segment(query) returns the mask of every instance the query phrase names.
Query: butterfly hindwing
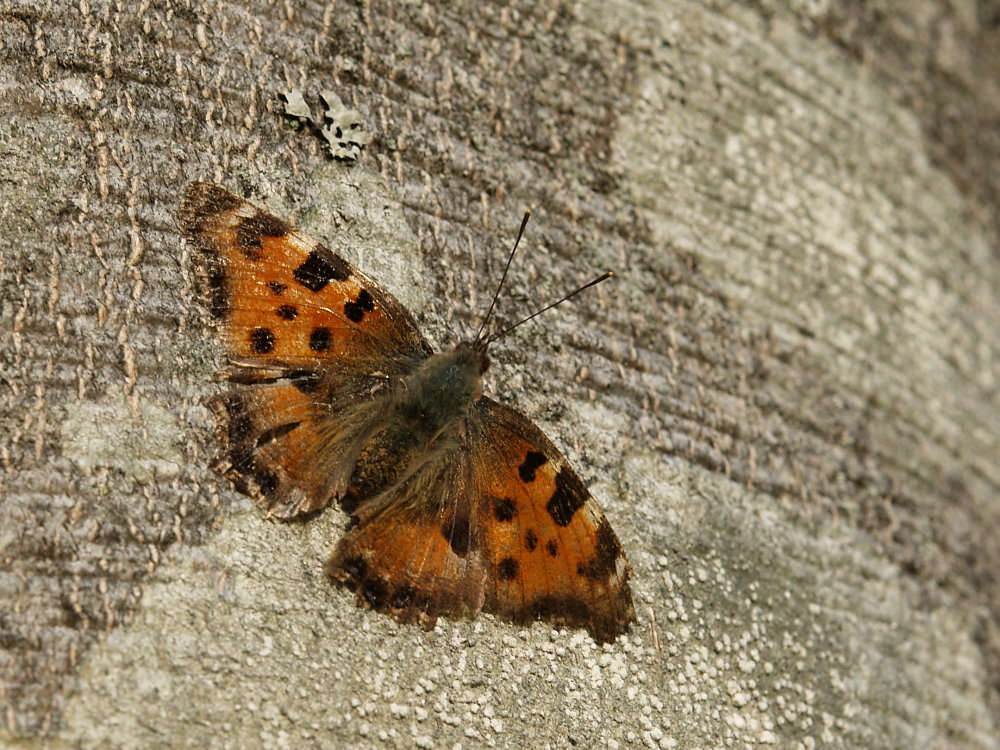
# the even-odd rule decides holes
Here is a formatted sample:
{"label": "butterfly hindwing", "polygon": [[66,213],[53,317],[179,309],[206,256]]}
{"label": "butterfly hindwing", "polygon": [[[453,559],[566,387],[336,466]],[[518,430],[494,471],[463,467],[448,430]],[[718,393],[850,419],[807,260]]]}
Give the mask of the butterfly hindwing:
{"label": "butterfly hindwing", "polygon": [[354,525],[339,542],[325,568],[329,576],[353,588],[360,604],[392,616],[400,622],[416,622],[428,628],[433,626],[439,616],[473,617],[481,610],[486,584],[479,530],[471,513],[468,487],[469,465],[457,450],[437,455],[403,483],[381,495],[363,502],[354,512]]}
{"label": "butterfly hindwing", "polygon": [[179,213],[179,225],[197,252],[196,266],[199,289],[224,335],[231,364],[224,375],[250,388],[219,397],[210,403],[218,419],[224,450],[216,465],[241,489],[276,516],[289,517],[318,510],[343,493],[353,465],[352,451],[368,423],[379,417],[380,394],[390,379],[401,375],[431,352],[406,308],[378,284],[316,240],[218,186],[194,182],[187,187]]}
{"label": "butterfly hindwing", "polygon": [[632,570],[617,537],[596,501],[557,449],[531,421],[514,410],[484,397],[475,404],[468,419],[473,492],[483,534],[484,559],[489,571],[483,610],[522,624],[540,618],[558,625],[586,628],[599,642],[613,641],[636,616],[627,580]]}

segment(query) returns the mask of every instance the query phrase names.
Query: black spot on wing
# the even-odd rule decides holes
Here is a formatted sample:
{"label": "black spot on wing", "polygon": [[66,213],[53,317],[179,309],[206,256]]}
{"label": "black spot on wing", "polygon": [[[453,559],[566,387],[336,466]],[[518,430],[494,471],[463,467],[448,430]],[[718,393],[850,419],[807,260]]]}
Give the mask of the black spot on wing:
{"label": "black spot on wing", "polygon": [[225,270],[217,259],[205,260],[202,268],[203,282],[202,292],[208,301],[211,313],[216,319],[223,319],[228,311],[230,301]]}
{"label": "black spot on wing", "polygon": [[362,289],[354,301],[348,301],[344,306],[344,312],[346,317],[350,320],[357,323],[362,321],[364,316],[365,312],[370,312],[374,310],[374,299],[367,290]]}
{"label": "black spot on wing", "polygon": [[380,578],[373,576],[362,581],[359,588],[359,592],[372,608],[378,610],[383,608],[387,601],[389,594],[389,590],[384,581]]}
{"label": "black spot on wing", "polygon": [[516,623],[527,624],[537,619],[550,619],[556,623],[579,627],[587,627],[591,617],[590,609],[585,601],[571,596],[553,596],[541,597],[525,603],[522,607],[514,612],[513,619]]}
{"label": "black spot on wing", "polygon": [[584,563],[579,563],[577,570],[578,574],[594,579],[605,579],[609,577],[615,572],[618,559],[623,556],[622,548],[608,521],[603,519],[597,531],[597,544],[594,554]]}
{"label": "black spot on wing", "polygon": [[330,577],[341,581],[349,588],[357,593],[360,600],[377,610],[382,609],[390,600],[391,593],[385,581],[378,576],[373,574],[366,560],[360,554],[342,560],[338,565],[334,563],[335,558],[331,558],[325,567],[325,571]]}
{"label": "black spot on wing", "polygon": [[318,352],[328,351],[332,343],[332,338],[330,330],[325,327],[318,327],[311,331],[309,345],[312,350]]}
{"label": "black spot on wing", "polygon": [[294,270],[293,275],[297,282],[314,292],[319,292],[331,281],[344,281],[350,277],[350,269],[344,261],[322,246],[316,250],[312,251],[303,263]]}
{"label": "black spot on wing", "polygon": [[556,557],[558,554],[558,544],[555,539],[550,539],[546,544],[546,549],[548,553],[551,557]]}
{"label": "black spot on wing", "polygon": [[278,487],[279,481],[277,475],[272,471],[262,468],[258,468],[251,474],[254,481],[260,494],[266,497],[270,497],[274,495]]}
{"label": "black spot on wing", "polygon": [[276,310],[276,315],[283,320],[290,321],[295,319],[298,314],[298,309],[292,305],[281,305]]}
{"label": "black spot on wing", "polygon": [[198,235],[211,229],[216,223],[220,214],[227,213],[242,206],[244,201],[221,187],[204,183],[194,182],[187,186],[179,212],[179,218],[182,229],[193,239]]}
{"label": "black spot on wing", "polygon": [[225,474],[236,483],[239,490],[249,495],[253,495],[256,485],[251,481],[255,459],[252,453],[252,449],[247,446],[234,446],[224,455],[229,463]]}
{"label": "black spot on wing", "polygon": [[[350,582],[355,584],[364,578],[367,572],[368,568],[367,562],[361,556],[357,556],[343,560],[341,568],[347,576]],[[333,576],[333,573],[328,562],[327,569],[327,574]]]}
{"label": "black spot on wing", "polygon": [[446,540],[448,541],[454,553],[461,558],[465,558],[468,554],[471,545],[470,530],[470,520],[467,515],[457,514],[450,523],[446,522],[442,524],[441,531]]}
{"label": "black spot on wing", "polygon": [[317,393],[322,382],[321,378],[317,373],[306,371],[297,371],[290,376],[292,385],[302,393],[307,396],[312,397]]}
{"label": "black spot on wing", "polygon": [[237,245],[244,256],[253,261],[262,260],[262,245],[264,237],[281,237],[291,231],[291,227],[284,221],[267,213],[259,212],[249,217],[244,217],[239,223],[235,231]]}
{"label": "black spot on wing", "polygon": [[510,557],[506,557],[499,562],[497,569],[497,575],[500,580],[511,580],[518,576],[518,564],[516,560]]}
{"label": "black spot on wing", "polygon": [[552,496],[546,505],[546,509],[557,525],[566,526],[570,523],[578,509],[587,501],[589,494],[584,485],[568,467],[562,467],[556,477],[556,487]]}
{"label": "black spot on wing", "polygon": [[536,477],[536,470],[545,464],[548,460],[546,456],[542,453],[534,451],[529,451],[523,463],[517,468],[521,479],[524,483],[529,483],[534,481]]}
{"label": "black spot on wing", "polygon": [[340,500],[340,507],[346,513],[352,516],[349,520],[347,530],[349,530],[358,524],[358,519],[352,515],[364,498],[350,488]]}
{"label": "black spot on wing", "polygon": [[517,515],[517,506],[509,497],[504,498],[495,498],[493,502],[493,511],[497,520],[503,522],[509,522]]}
{"label": "black spot on wing", "polygon": [[393,591],[388,601],[388,605],[390,609],[399,610],[408,610],[412,608],[423,608],[428,602],[428,598],[417,589],[411,585],[404,583]]}
{"label": "black spot on wing", "polygon": [[255,354],[266,354],[272,352],[277,341],[272,331],[265,327],[257,327],[252,330],[250,334],[250,343]]}
{"label": "black spot on wing", "polygon": [[252,422],[248,414],[243,409],[242,405],[235,401],[231,401],[226,404],[228,418],[226,425],[228,440],[229,444],[237,444],[243,441],[249,437],[253,428]]}
{"label": "black spot on wing", "polygon": [[533,529],[528,529],[524,537],[524,546],[528,551],[532,551],[536,549],[538,543],[538,539],[537,535]]}
{"label": "black spot on wing", "polygon": [[278,296],[282,295],[287,288],[287,285],[277,281],[268,281],[268,286],[274,295]]}

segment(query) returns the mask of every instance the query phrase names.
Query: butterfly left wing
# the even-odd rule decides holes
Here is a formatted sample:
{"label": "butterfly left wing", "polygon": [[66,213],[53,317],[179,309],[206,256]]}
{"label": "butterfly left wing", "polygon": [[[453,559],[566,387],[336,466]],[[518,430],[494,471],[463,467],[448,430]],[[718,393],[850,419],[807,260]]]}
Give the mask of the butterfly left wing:
{"label": "butterfly left wing", "polygon": [[326,568],[329,575],[357,591],[358,602],[403,621],[433,626],[438,616],[470,617],[482,610],[523,625],[540,618],[562,626],[586,628],[598,642],[612,642],[636,616],[627,579],[632,571],[616,535],[598,505],[555,447],[525,416],[483,397],[456,429],[455,447],[436,456],[400,487],[364,502],[355,512],[356,523],[338,544]]}

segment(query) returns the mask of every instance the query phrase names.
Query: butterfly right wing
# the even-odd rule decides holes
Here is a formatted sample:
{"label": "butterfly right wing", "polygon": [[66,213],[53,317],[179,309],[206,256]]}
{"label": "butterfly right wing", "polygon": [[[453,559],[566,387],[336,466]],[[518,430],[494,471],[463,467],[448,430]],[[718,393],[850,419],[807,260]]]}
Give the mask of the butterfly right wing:
{"label": "butterfly right wing", "polygon": [[231,381],[247,386],[211,400],[224,449],[215,467],[274,516],[292,517],[320,509],[346,491],[356,451],[369,426],[384,417],[382,411],[388,386],[431,352],[405,307],[370,278],[306,234],[222,188],[202,183],[189,184],[179,211],[179,225],[195,250],[198,287],[225,339],[231,364],[224,374]]}

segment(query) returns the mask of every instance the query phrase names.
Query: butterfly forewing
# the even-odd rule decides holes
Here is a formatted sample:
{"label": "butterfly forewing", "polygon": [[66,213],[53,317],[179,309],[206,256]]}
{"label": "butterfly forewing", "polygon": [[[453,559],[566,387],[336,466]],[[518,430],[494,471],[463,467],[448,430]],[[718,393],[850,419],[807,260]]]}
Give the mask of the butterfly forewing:
{"label": "butterfly forewing", "polygon": [[234,358],[301,369],[315,368],[318,363],[342,372],[381,370],[392,375],[406,371],[414,357],[427,356],[431,351],[406,308],[370,278],[322,244],[274,216],[216,186],[193,182],[187,189],[179,214],[181,227],[198,251],[199,286],[227,339],[230,353]]}

